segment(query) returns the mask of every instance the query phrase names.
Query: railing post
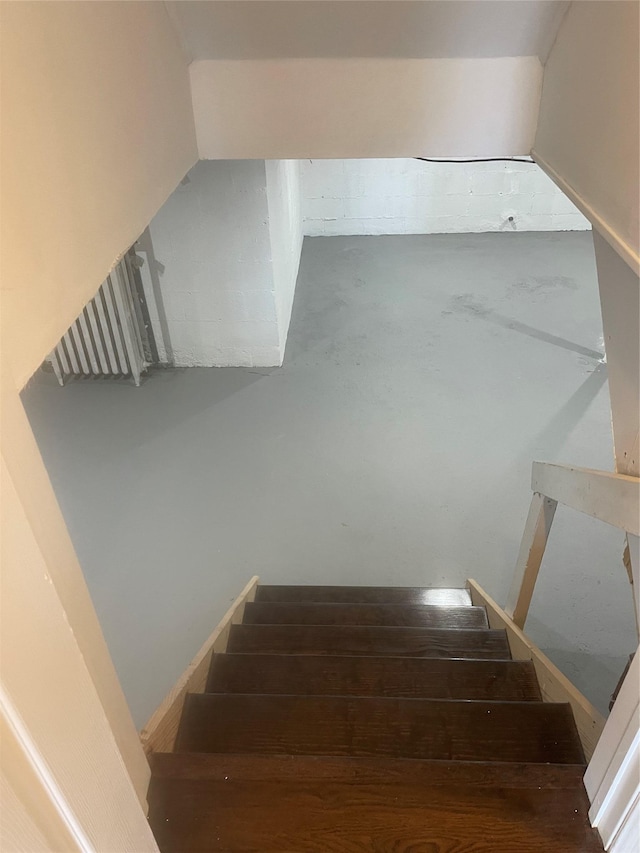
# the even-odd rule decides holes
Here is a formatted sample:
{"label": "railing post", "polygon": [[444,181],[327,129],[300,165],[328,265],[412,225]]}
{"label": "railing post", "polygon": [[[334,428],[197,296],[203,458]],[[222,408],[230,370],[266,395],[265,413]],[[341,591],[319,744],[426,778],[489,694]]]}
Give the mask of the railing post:
{"label": "railing post", "polygon": [[534,491],[524,531],[513,579],[505,610],[508,615],[520,629],[524,627],[538,574],[557,505],[557,501]]}

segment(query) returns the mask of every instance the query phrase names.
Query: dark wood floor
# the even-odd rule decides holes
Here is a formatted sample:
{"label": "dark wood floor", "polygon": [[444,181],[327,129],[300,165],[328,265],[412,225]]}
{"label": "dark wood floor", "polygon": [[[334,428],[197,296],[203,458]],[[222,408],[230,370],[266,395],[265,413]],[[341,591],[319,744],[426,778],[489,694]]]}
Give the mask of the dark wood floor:
{"label": "dark wood floor", "polygon": [[439,592],[415,589],[292,587],[259,587],[255,603],[246,607],[244,623],[231,629],[227,653],[213,657],[205,693],[187,696],[174,753],[151,755],[150,821],[162,853],[207,853],[215,851],[254,851],[262,853],[503,853],[601,853],[601,842],[587,820],[588,804],[582,783],[584,756],[569,705],[543,703],[532,663],[511,660],[505,632],[489,630],[484,609],[471,607],[464,591]]}
{"label": "dark wood floor", "polygon": [[577,788],[554,790],[531,788],[414,785],[405,782],[371,785],[305,780],[282,782],[275,780],[252,781],[164,780],[155,786],[152,824],[161,850],[188,853],[211,851],[253,851],[257,853],[378,851],[386,853],[532,853],[558,853],[602,851],[596,835],[588,826],[585,798]]}

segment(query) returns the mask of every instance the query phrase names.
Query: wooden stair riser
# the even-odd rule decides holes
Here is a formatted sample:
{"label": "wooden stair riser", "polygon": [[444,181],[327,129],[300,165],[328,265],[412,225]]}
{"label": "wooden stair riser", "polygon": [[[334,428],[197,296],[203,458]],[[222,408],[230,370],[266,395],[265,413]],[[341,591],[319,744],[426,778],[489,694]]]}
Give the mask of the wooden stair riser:
{"label": "wooden stair riser", "polygon": [[365,603],[384,604],[470,606],[472,604],[469,592],[465,589],[438,589],[415,587],[313,586],[280,586],[260,585],[257,592],[256,601],[265,602],[312,602],[335,603]]}
{"label": "wooden stair riser", "polygon": [[445,657],[483,659],[509,659],[511,655],[505,631],[497,630],[416,628],[396,627],[256,625],[243,624],[232,626],[227,651],[238,653],[269,654],[372,655],[376,656]]}
{"label": "wooden stair riser", "polygon": [[480,607],[447,607],[430,605],[412,606],[396,604],[287,603],[253,602],[245,607],[243,623],[249,624],[393,626],[458,629],[462,628],[489,629],[486,610]]}
{"label": "wooden stair riser", "polygon": [[413,760],[379,757],[280,755],[181,752],[150,754],[149,761],[154,777],[222,780],[232,777],[238,781],[267,781],[275,779],[294,782],[301,779],[331,783],[375,784],[400,783],[435,785],[456,785],[513,788],[566,788],[581,787],[584,771],[584,764],[551,764],[508,762],[471,762],[421,759]]}
{"label": "wooden stair riser", "polygon": [[569,705],[558,704],[375,698],[193,694],[187,698],[175,751],[371,756],[443,760],[583,763],[584,757]]}
{"label": "wooden stair riser", "polygon": [[478,699],[514,701],[540,701],[541,697],[533,665],[530,661],[498,661],[426,658],[352,656],[272,655],[227,654],[213,656],[205,692],[231,693],[381,696],[415,698]]}

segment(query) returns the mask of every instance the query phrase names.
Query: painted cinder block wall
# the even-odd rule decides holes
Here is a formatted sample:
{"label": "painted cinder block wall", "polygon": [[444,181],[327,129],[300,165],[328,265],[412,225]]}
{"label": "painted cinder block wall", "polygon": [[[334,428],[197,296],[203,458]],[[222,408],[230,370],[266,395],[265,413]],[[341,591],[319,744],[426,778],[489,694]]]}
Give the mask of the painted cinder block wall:
{"label": "painted cinder block wall", "polygon": [[[150,223],[149,232],[159,286],[155,294],[147,287],[156,337],[175,366],[276,366],[282,364],[302,241],[297,162],[234,159],[230,161],[199,161]],[[163,312],[167,322],[163,333],[157,318]]]}
{"label": "painted cinder block wall", "polygon": [[276,312],[278,326],[280,358],[280,364],[284,355],[301,255],[303,238],[300,177],[300,163],[296,160],[265,160],[266,184]]}
{"label": "painted cinder block wall", "polygon": [[325,160],[302,160],[303,213],[305,234],[311,236],[407,234],[514,231],[589,230],[588,221],[536,164],[517,162],[433,163],[410,159],[385,159]]}
{"label": "painted cinder block wall", "polygon": [[[283,362],[304,233],[310,236],[589,229],[589,223],[535,164],[511,162],[436,164],[410,159],[361,159],[353,160],[233,160],[199,161],[151,222],[149,229],[152,251],[143,270],[160,355],[177,366],[277,366]],[[157,287],[153,290],[149,272],[156,274]]]}

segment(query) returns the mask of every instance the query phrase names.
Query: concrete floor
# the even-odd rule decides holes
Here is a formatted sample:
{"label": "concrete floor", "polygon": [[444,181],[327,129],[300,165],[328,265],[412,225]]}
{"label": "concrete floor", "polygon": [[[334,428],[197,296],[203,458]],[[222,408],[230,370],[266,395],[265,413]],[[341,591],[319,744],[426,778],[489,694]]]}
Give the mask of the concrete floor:
{"label": "concrete floor", "polygon": [[[37,376],[24,393],[24,401],[84,569],[103,628],[137,724],[142,725],[252,573],[271,583],[462,585],[474,576],[499,602],[505,600],[530,499],[530,462],[539,459],[612,469],[612,445],[595,268],[590,233],[523,233],[306,239],[285,363],[282,369],[194,369],[155,372],[139,389],[115,382],[75,382],[60,390],[47,376]],[[603,711],[635,639],[632,603],[621,558],[621,533],[561,507],[558,513],[527,628],[531,635]]]}

